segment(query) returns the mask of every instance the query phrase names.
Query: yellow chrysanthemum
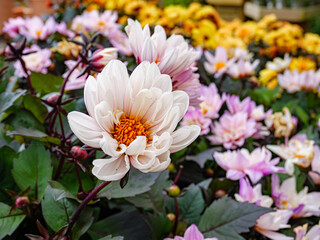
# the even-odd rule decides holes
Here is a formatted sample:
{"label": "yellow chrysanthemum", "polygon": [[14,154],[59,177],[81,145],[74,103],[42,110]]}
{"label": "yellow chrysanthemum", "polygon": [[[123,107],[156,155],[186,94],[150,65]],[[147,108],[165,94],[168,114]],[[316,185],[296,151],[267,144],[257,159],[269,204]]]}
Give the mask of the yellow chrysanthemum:
{"label": "yellow chrysanthemum", "polygon": [[146,4],[139,12],[138,19],[139,19],[141,24],[143,27],[147,24],[151,25],[155,24],[158,19],[159,19],[161,12],[161,10],[157,7],[153,5],[149,4]]}
{"label": "yellow chrysanthemum", "polygon": [[193,44],[196,46],[200,46],[206,48],[215,48],[216,44],[215,35],[214,33],[216,32],[216,25],[210,21],[206,19],[200,21],[197,27],[192,30],[192,34]]}
{"label": "yellow chrysanthemum", "polygon": [[307,57],[298,56],[300,57],[296,58],[293,58],[289,66],[289,68],[291,71],[296,70],[300,71],[299,72],[311,70],[315,70],[316,68],[316,62],[311,59]]}
{"label": "yellow chrysanthemum", "polygon": [[218,27],[220,23],[219,22],[220,18],[219,15],[215,9],[215,8],[209,5],[205,5],[207,6],[204,6],[199,10],[195,13],[194,18],[194,19],[199,21],[200,20],[207,19],[211,21],[217,25]]}
{"label": "yellow chrysanthemum", "polygon": [[137,16],[138,15],[140,10],[144,8],[146,6],[146,2],[144,1],[138,0],[134,0],[136,1],[131,1],[127,2],[125,6],[124,5],[124,10],[125,14],[129,15],[133,15]]}
{"label": "yellow chrysanthemum", "polygon": [[[276,78],[278,73],[276,71],[269,69],[264,69],[259,72],[259,80],[262,85],[263,86],[277,86],[277,80]],[[271,85],[270,84],[271,82]]]}
{"label": "yellow chrysanthemum", "polygon": [[248,22],[243,23],[240,27],[236,29],[235,34],[236,36],[240,38],[247,44],[251,42],[254,38],[257,29],[257,25],[256,23],[252,21],[248,21]]}
{"label": "yellow chrysanthemum", "polygon": [[183,23],[188,17],[187,13],[187,9],[179,5],[171,5],[169,6],[164,8],[163,15],[161,19],[159,19],[158,24],[163,25],[164,25],[167,27],[172,28],[176,25]]}
{"label": "yellow chrysanthemum", "polygon": [[302,42],[301,48],[309,53],[314,54],[320,55],[320,36],[316,34],[312,33],[306,33]]}
{"label": "yellow chrysanthemum", "polygon": [[[50,49],[53,52],[57,52],[63,55],[68,59],[73,58],[77,58],[82,48],[81,46],[72,42],[67,41],[66,39],[62,39],[62,41],[58,42],[57,46]],[[75,39],[78,41],[82,41],[82,38],[77,37],[79,38]]]}

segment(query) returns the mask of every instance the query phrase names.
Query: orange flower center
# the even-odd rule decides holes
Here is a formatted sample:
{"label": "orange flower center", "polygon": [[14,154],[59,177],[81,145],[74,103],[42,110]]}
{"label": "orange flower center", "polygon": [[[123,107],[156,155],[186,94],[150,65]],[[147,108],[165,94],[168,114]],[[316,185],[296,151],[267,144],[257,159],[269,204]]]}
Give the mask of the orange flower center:
{"label": "orange flower center", "polygon": [[120,117],[120,121],[116,126],[115,124],[114,129],[112,133],[114,139],[118,140],[118,144],[124,144],[127,146],[129,146],[131,142],[135,140],[137,136],[146,136],[146,139],[147,143],[152,140],[152,137],[150,136],[151,132],[149,129],[150,128],[150,124],[146,124],[142,121],[140,117],[129,117],[124,114]]}
{"label": "orange flower center", "polygon": [[36,34],[38,37],[42,34],[42,30],[38,30],[37,29]]}
{"label": "orange flower center", "polygon": [[159,64],[161,60],[157,57],[155,61],[156,65],[158,62]]}
{"label": "orange flower center", "polygon": [[225,63],[223,62],[217,62],[219,63],[215,63],[217,64],[215,65],[217,70],[218,70],[222,69],[225,65]]}

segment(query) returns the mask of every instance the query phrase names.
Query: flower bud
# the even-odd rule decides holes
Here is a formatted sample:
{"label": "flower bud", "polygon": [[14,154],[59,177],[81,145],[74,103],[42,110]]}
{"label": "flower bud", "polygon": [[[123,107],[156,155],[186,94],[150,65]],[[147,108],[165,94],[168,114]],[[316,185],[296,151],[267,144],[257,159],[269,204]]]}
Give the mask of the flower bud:
{"label": "flower bud", "polygon": [[206,176],[211,177],[214,175],[214,170],[212,168],[208,168],[205,170]]}
{"label": "flower bud", "polygon": [[28,206],[30,201],[29,202],[29,198],[26,196],[21,196],[17,198],[15,202],[15,206],[18,208],[24,208]]}
{"label": "flower bud", "polygon": [[175,214],[171,213],[169,213],[168,212],[167,217],[171,222],[174,222],[176,218]]}
{"label": "flower bud", "polygon": [[174,184],[175,185],[170,186],[169,191],[168,189],[169,196],[174,197],[178,196],[180,193],[181,192],[179,187],[178,186]]}
{"label": "flower bud", "polygon": [[71,149],[71,153],[74,159],[79,160],[79,161],[83,160],[87,158],[87,152],[84,148],[83,150],[80,146],[73,146]]}
{"label": "flower bud", "polygon": [[50,104],[55,105],[57,102],[60,96],[60,94],[53,94],[55,95],[51,95],[47,100]]}
{"label": "flower bud", "polygon": [[218,190],[215,192],[215,198],[220,198],[226,195],[226,191],[222,189]]}
{"label": "flower bud", "polygon": [[117,58],[117,49],[115,48],[106,48],[104,49],[100,49],[95,51],[92,56],[90,60],[90,64],[93,70],[97,72],[101,72],[102,70],[107,64],[110,61]]}
{"label": "flower bud", "polygon": [[167,168],[168,169],[170,173],[174,173],[176,170],[175,166],[172,162]]}

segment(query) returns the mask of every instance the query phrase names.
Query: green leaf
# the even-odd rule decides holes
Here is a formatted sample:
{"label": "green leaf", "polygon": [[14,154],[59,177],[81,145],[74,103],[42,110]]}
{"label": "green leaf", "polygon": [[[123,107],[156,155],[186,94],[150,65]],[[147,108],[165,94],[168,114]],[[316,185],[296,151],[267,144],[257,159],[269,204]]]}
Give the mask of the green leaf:
{"label": "green leaf", "polygon": [[119,235],[124,237],[124,239],[146,239],[144,240],[150,239],[150,232],[148,227],[138,211],[133,211],[129,212],[123,211],[123,212],[116,214],[95,223],[91,227],[88,232],[93,239],[97,239],[105,236],[111,234],[116,236]]}
{"label": "green leaf", "polygon": [[0,94],[0,114],[7,110],[8,108],[12,106],[17,99],[26,93],[25,89],[24,91],[19,92],[15,93],[8,92],[4,92]]}
{"label": "green leaf", "polygon": [[205,237],[216,237],[220,240],[243,240],[244,238],[239,235],[239,233],[248,232],[250,227],[254,226],[256,224],[256,220],[262,215],[268,212],[272,211],[272,209],[260,207],[250,203],[246,202],[241,203],[229,198],[224,197],[214,202],[209,206],[201,217],[200,221],[198,226],[200,231],[203,232]]}
{"label": "green leaf", "polygon": [[[79,185],[76,173],[74,172],[76,171],[72,171],[72,172],[64,174],[59,181],[60,185],[61,183],[65,189],[73,195],[77,195],[79,187]],[[82,186],[84,191],[88,191],[94,188],[94,183],[89,174],[84,172],[80,171],[80,175],[82,183]]]}
{"label": "green leaf", "polygon": [[49,136],[45,133],[36,129],[29,128],[19,127],[7,134],[8,136],[12,135],[16,135],[28,137],[33,139],[38,140],[45,143],[51,143],[56,145],[60,145],[61,141],[59,138]]}
{"label": "green leaf", "polygon": [[304,110],[304,109],[297,105],[294,109],[295,109],[295,112],[296,114],[299,118],[304,124],[306,126],[308,126],[309,121],[309,117],[307,113]]}
{"label": "green leaf", "polygon": [[252,90],[249,94],[249,95],[252,99],[258,103],[265,104],[263,105],[269,106],[274,101],[275,101],[278,96],[280,92],[280,88],[278,87],[277,87],[273,89],[263,88],[259,88]]}
{"label": "green leaf", "polygon": [[[74,201],[66,198],[56,201],[55,198],[55,193],[52,187],[48,186],[45,191],[45,194],[41,205],[44,218],[49,226],[56,232],[63,227],[67,225],[70,219],[77,208],[78,204]],[[81,235],[85,233],[89,228],[93,222],[93,218],[92,216],[93,212],[91,208],[84,208],[82,211],[73,228],[73,239],[79,239]]]}
{"label": "green leaf", "polygon": [[36,97],[29,94],[28,94],[23,97],[23,102],[25,109],[26,109],[33,113],[34,116],[42,123],[44,123],[45,118],[48,112],[46,107],[43,104],[40,99]]}
{"label": "green leaf", "polygon": [[11,235],[21,223],[24,219],[26,215],[20,210],[15,210],[10,213],[12,214],[9,214],[11,208],[10,206],[0,202],[0,239],[2,239],[7,235]]}
{"label": "green leaf", "polygon": [[12,203],[12,199],[9,197],[5,191],[5,189],[16,190],[16,186],[14,182],[14,180],[11,173],[8,169],[12,169],[13,163],[13,159],[17,157],[17,153],[9,147],[5,146],[0,149],[0,154],[1,158],[0,163],[0,177],[1,175],[0,182],[0,187],[1,185],[0,192],[0,201],[8,201],[8,203]]}
{"label": "green leaf", "polygon": [[12,173],[15,180],[20,189],[23,190],[30,186],[30,191],[29,193],[34,199],[41,200],[44,194],[45,189],[48,185],[48,180],[50,180],[52,175],[52,170],[50,154],[44,147],[40,142],[33,141],[27,150],[21,152],[19,158],[14,161]]}
{"label": "green leaf", "polygon": [[112,237],[112,235],[108,235],[108,236],[98,239],[101,240],[123,240],[124,238],[122,236]]}
{"label": "green leaf", "polygon": [[74,199],[74,200],[78,201],[77,197],[74,196],[74,195],[67,191],[63,185],[56,181],[49,181],[48,180],[49,184],[53,190],[54,196],[55,201],[58,201],[64,198]]}
{"label": "green leaf", "polygon": [[164,239],[168,234],[173,225],[172,223],[167,216],[163,213],[161,214],[148,214],[146,217],[147,223],[152,231],[151,230],[151,235],[152,239]]}
{"label": "green leaf", "polygon": [[6,120],[6,122],[14,127],[15,129],[20,128],[27,128],[36,129],[40,131],[45,132],[44,127],[35,117],[31,112],[25,109],[16,109],[13,115],[12,113]]}
{"label": "green leaf", "polygon": [[213,158],[213,154],[216,150],[217,152],[217,148],[210,148],[196,155],[190,155],[186,156],[186,160],[190,160],[195,162],[202,168],[204,167],[207,160],[212,160]]}
{"label": "green leaf", "polygon": [[56,92],[60,90],[63,80],[63,78],[59,76],[57,76],[50,74],[44,74],[40,73],[32,72],[30,76],[32,84],[35,90],[40,93],[47,93]]}
{"label": "green leaf", "polygon": [[129,173],[129,181],[126,186],[122,189],[121,189],[120,185],[120,181],[115,181],[108,185],[104,191],[99,194],[99,196],[103,196],[109,198],[107,199],[116,198],[132,197],[142,193],[144,193],[150,190],[150,188],[155,182],[157,178],[160,174],[159,172],[153,173],[144,173],[132,167]]}
{"label": "green leaf", "polygon": [[169,188],[170,184],[169,180],[169,172],[167,171],[163,171],[156,180],[156,182],[152,185],[150,190],[147,192],[138,195],[134,197],[130,197],[126,198],[126,200],[138,207],[146,209],[152,209],[157,212],[159,213],[162,209],[166,195],[167,194],[163,193],[163,189],[165,189]]}

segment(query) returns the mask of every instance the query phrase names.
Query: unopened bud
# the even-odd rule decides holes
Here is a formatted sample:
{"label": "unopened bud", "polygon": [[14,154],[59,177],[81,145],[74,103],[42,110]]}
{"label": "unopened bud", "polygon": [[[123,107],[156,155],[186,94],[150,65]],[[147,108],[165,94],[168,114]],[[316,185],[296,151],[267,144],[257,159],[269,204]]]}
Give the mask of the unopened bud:
{"label": "unopened bud", "polygon": [[82,191],[80,191],[80,193],[79,191],[77,195],[78,199],[83,200],[87,197],[88,194],[86,192]]}
{"label": "unopened bud", "polygon": [[71,153],[74,159],[79,160],[79,161],[83,160],[87,158],[87,154],[88,155],[86,150],[81,148],[80,146],[73,146],[71,149]]}
{"label": "unopened bud", "polygon": [[176,169],[174,164],[172,163],[166,168],[168,169],[170,173],[172,173],[176,172]]}
{"label": "unopened bud", "polygon": [[51,95],[47,100],[50,104],[55,105],[57,102],[60,96],[60,94],[53,94],[55,95]]}
{"label": "unopened bud", "polygon": [[174,222],[176,218],[175,214],[171,213],[169,213],[168,212],[167,217],[171,222]]}
{"label": "unopened bud", "polygon": [[15,204],[16,207],[19,208],[24,208],[28,206],[29,204],[29,198],[26,196],[21,196],[17,198]]}
{"label": "unopened bud", "polygon": [[214,174],[214,170],[210,168],[207,168],[205,171],[205,172],[208,177],[212,177]]}
{"label": "unopened bud", "polygon": [[170,186],[169,191],[168,189],[169,196],[174,197],[178,196],[180,193],[181,192],[179,187],[178,186],[174,184],[175,185]]}
{"label": "unopened bud", "polygon": [[222,189],[221,189],[215,192],[215,198],[220,198],[226,195],[226,191]]}

